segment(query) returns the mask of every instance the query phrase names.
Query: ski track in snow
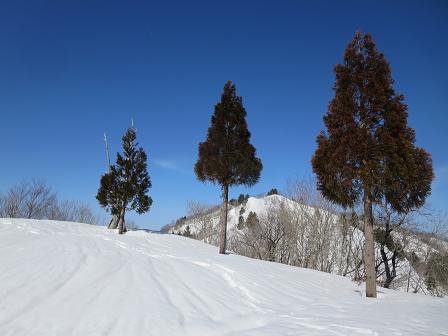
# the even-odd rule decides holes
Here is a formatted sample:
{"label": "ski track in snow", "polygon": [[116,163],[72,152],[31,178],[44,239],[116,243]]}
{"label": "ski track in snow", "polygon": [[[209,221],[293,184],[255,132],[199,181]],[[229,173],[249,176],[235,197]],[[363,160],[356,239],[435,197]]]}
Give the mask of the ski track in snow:
{"label": "ski track in snow", "polygon": [[224,335],[228,336],[243,335],[448,335],[448,300],[381,289],[378,300],[366,299],[361,295],[365,289],[343,277],[232,255],[219,255],[215,247],[177,235],[163,235],[144,232],[130,232],[122,236],[105,228],[76,223],[30,220],[0,219],[0,335],[168,335]]}

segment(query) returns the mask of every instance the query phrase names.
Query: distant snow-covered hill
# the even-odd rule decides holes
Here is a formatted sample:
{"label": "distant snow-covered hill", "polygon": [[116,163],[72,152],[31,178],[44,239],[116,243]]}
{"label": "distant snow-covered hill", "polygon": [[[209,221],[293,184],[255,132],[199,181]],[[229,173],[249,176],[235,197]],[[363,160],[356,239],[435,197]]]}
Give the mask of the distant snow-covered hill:
{"label": "distant snow-covered hill", "polygon": [[[228,212],[228,232],[232,235],[237,229],[241,209],[244,208],[243,218],[246,220],[250,212],[255,212],[259,218],[267,217],[272,208],[278,207],[281,204],[291,211],[300,206],[300,210],[310,213],[314,213],[314,208],[300,204],[281,195],[272,195],[258,198],[254,197],[249,197],[245,203],[234,206],[229,206],[230,208]],[[181,222],[181,225],[176,226],[169,230],[170,233],[183,233],[188,225],[192,233],[198,233],[201,224],[194,215],[190,218],[187,217],[185,221]],[[219,225],[220,215],[220,208],[217,208],[213,211],[209,215],[214,225]]]}
{"label": "distant snow-covered hill", "polygon": [[[407,335],[444,335],[448,329],[448,299],[417,295],[380,289],[378,299],[366,299],[363,294],[364,288],[344,277],[302,268],[256,260],[235,255],[218,255],[216,248],[199,241],[169,234],[159,234],[137,231],[120,236],[115,232],[102,227],[76,223],[36,220],[0,219],[0,335],[83,335],[195,335]],[[264,201],[250,200],[254,209]]]}
{"label": "distant snow-covered hill", "polygon": [[[241,204],[229,205],[228,220],[228,249],[242,255],[320,270],[350,277],[356,281],[363,276],[361,267],[364,236],[361,222],[358,220],[357,225],[345,222],[337,212],[302,204],[280,195],[272,195],[259,198],[251,197]],[[448,253],[448,242],[433,237],[429,240],[425,240],[417,233],[397,229],[393,233],[395,244],[401,244],[403,251],[396,260],[396,277],[391,284],[391,288],[407,291],[438,295],[442,294],[439,290],[428,288],[424,278],[424,264],[434,252]],[[184,234],[188,230],[195,238],[217,246],[219,239],[220,208],[216,207],[185,217],[170,229],[169,233]],[[251,212],[255,213],[260,222],[259,226],[251,230],[246,226],[238,224],[240,220],[246,221]],[[376,244],[377,263],[381,263],[380,245]],[[379,264],[379,272],[384,272],[384,264]],[[380,283],[384,283],[384,274],[378,278]],[[385,247],[386,253],[390,254],[389,250]]]}

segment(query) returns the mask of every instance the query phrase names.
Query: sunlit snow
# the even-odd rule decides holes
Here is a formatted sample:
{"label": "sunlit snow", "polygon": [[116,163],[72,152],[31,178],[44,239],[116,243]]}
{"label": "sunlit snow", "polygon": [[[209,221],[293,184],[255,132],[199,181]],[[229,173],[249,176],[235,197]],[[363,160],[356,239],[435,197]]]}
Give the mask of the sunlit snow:
{"label": "sunlit snow", "polygon": [[122,236],[105,228],[76,223],[30,220],[0,219],[0,335],[196,335],[444,335],[448,334],[448,299],[401,292],[379,288],[379,299],[364,298],[364,284],[359,286],[347,278],[311,270],[251,259],[231,254],[219,255],[216,247],[177,235],[149,233],[144,231],[130,232]]}

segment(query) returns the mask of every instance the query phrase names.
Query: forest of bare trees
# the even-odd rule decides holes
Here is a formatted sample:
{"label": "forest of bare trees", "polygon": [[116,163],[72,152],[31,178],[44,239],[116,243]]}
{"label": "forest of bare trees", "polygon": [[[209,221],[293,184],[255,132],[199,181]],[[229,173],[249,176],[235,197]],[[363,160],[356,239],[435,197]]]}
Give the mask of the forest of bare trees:
{"label": "forest of bare trees", "polygon": [[282,199],[272,202],[266,216],[260,216],[254,224],[248,225],[242,230],[237,231],[232,240],[232,247],[236,252],[252,257],[301,267],[310,268],[331,273],[338,273],[346,275],[357,265],[353,256],[358,254],[360,247],[355,244],[358,240],[354,239],[355,227],[351,225],[342,225],[334,205],[323,198],[312,187],[312,183],[295,181],[289,183],[288,192],[288,200]]}
{"label": "forest of bare trees", "polygon": [[[343,210],[321,196],[314,186],[314,180],[289,180],[285,197],[272,198],[265,216],[245,209],[246,198],[233,202],[231,206],[240,209],[238,225],[230,230],[229,249],[235,253],[253,258],[317,270],[349,277],[356,282],[365,281],[365,271],[363,259],[363,226],[362,209],[355,208]],[[429,211],[404,215],[399,215],[386,207],[376,206],[375,211],[375,253],[377,282],[380,286],[412,292],[421,292],[438,296],[447,294],[448,278],[448,244],[442,240],[446,235],[446,219],[435,215]],[[219,207],[204,205],[197,202],[188,202],[188,215],[178,220],[177,225],[167,226],[165,232],[174,231],[183,235],[187,223],[189,236],[214,245],[218,245],[218,217]]]}
{"label": "forest of bare trees", "polygon": [[11,218],[43,219],[78,222],[90,224],[100,224],[101,220],[99,216],[95,214],[88,204],[72,200],[59,200],[56,193],[46,184],[45,180],[37,179],[33,179],[30,181],[22,182],[13,186],[5,193],[0,196],[0,217]]}

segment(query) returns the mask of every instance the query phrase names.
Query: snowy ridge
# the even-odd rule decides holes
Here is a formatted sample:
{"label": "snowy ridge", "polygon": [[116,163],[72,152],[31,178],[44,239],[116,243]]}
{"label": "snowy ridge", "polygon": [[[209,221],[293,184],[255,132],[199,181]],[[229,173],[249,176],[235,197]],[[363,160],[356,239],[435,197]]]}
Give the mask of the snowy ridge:
{"label": "snowy ridge", "polygon": [[164,235],[137,231],[121,236],[105,228],[76,223],[30,220],[0,219],[0,282],[0,335],[6,335],[277,335],[446,335],[448,328],[448,299],[402,293],[391,290],[380,289],[378,300],[366,299],[363,295],[364,288],[346,278],[321,272],[251,259],[235,255],[219,255],[214,247],[192,239],[168,234]]}
{"label": "snowy ridge", "polygon": [[[251,211],[256,213],[258,217],[262,218],[268,216],[269,209],[282,205],[288,209],[292,211],[298,207],[298,203],[283,196],[279,195],[271,195],[260,198],[250,197],[244,205],[239,205],[233,208],[229,211],[229,215],[228,224],[230,230],[234,229],[237,227],[239,216],[239,212],[242,207],[244,207],[246,211],[242,216],[246,219],[248,215]],[[309,213],[314,213],[315,209],[309,206],[304,205],[300,205],[301,211],[305,211]]]}
{"label": "snowy ridge", "polygon": [[[310,221],[314,224],[316,208],[299,203],[280,195],[272,195],[259,198],[249,197],[246,203],[230,207],[228,214],[228,249],[236,248],[232,244],[232,238],[237,237],[243,232],[237,228],[241,208],[245,208],[242,218],[247,219],[250,212],[255,212],[259,218],[269,222],[269,214],[277,211],[281,207],[291,214],[294,218],[306,217],[298,220]],[[394,238],[397,242],[408,241],[405,246],[406,258],[398,260],[397,276],[391,284],[391,288],[401,290],[428,294],[429,292],[421,275],[413,267],[408,259],[414,252],[422,261],[428,258],[429,254],[436,251],[432,246],[414,234],[410,233],[405,236],[397,230],[392,233]],[[214,209],[205,220],[201,217],[191,217],[171,229],[170,233],[184,233],[188,226],[191,233],[205,242],[217,245],[218,239],[220,215],[220,209]],[[335,252],[329,257],[339,259],[346,259],[342,252],[340,226],[339,215],[319,209],[331,222],[335,224],[333,229],[337,232],[332,234],[332,238],[326,242],[329,248]],[[353,244],[358,253],[357,257],[361,260],[364,237],[363,230],[353,227]],[[448,243],[442,240],[437,240],[437,245],[444,251],[448,251]],[[335,274],[344,274],[344,270],[335,265],[331,271]],[[204,236],[204,221],[213,228],[208,230],[208,234]],[[377,259],[380,260],[380,245],[376,243],[376,251]],[[379,272],[383,271],[384,267],[380,265]],[[351,273],[352,277],[356,277],[356,273]],[[305,238],[304,245],[308,243]],[[380,278],[380,283],[385,280]]]}
{"label": "snowy ridge", "polygon": [[[245,211],[242,217],[246,219],[250,212],[255,212],[259,218],[267,217],[270,208],[278,206],[281,204],[292,211],[297,208],[298,203],[283,196],[279,195],[271,195],[259,198],[249,197],[246,203],[229,208],[227,228],[229,232],[230,236],[237,228],[241,208],[244,207]],[[192,233],[198,232],[199,223],[194,218],[188,219],[180,226],[172,228],[169,232],[172,233],[183,233],[188,225]],[[220,215],[220,208],[211,214],[214,226],[219,225]],[[314,212],[314,208],[306,205],[300,205],[300,210],[312,213]]]}

